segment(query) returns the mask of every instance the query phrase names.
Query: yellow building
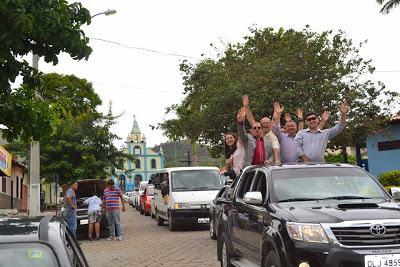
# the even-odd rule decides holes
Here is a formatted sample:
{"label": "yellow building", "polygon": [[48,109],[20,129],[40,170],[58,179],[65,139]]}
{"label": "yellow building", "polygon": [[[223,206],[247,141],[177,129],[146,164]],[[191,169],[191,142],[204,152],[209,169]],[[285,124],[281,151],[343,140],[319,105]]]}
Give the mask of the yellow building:
{"label": "yellow building", "polygon": [[159,152],[155,152],[148,148],[147,149],[146,136],[140,132],[138,124],[134,115],[134,120],[131,132],[129,133],[125,143],[126,145],[125,151],[127,154],[134,155],[136,159],[134,162],[127,160],[124,163],[124,170],[115,169],[116,176],[112,175],[111,178],[114,179],[116,185],[123,191],[132,191],[140,181],[148,181],[155,173],[157,169],[164,168],[164,157],[162,147]]}

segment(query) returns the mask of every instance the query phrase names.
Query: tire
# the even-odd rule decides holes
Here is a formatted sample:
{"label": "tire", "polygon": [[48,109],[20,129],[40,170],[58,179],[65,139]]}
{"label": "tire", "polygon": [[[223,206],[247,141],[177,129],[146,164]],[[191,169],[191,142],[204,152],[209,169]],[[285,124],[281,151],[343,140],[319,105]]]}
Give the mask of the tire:
{"label": "tire", "polygon": [[156,221],[158,226],[163,226],[164,224],[164,219],[161,218],[157,212],[156,213]]}
{"label": "tire", "polygon": [[151,212],[150,211],[151,218],[155,219],[153,218],[157,217]]}
{"label": "tire", "polygon": [[168,213],[168,220],[169,230],[171,231],[175,231],[177,228],[176,224],[173,222],[172,217],[170,213]]}
{"label": "tire", "polygon": [[282,266],[280,260],[275,251],[270,251],[267,256],[264,262],[264,267],[280,267]]}
{"label": "tire", "polygon": [[221,236],[221,241],[220,245],[221,247],[220,251],[221,255],[220,254],[221,263],[221,267],[233,267],[233,266],[230,261],[232,258],[232,256],[228,245],[227,244],[227,238],[226,233],[223,233]]}
{"label": "tire", "polygon": [[215,229],[214,225],[214,221],[212,217],[210,219],[210,238],[214,240],[218,239],[217,238]]}

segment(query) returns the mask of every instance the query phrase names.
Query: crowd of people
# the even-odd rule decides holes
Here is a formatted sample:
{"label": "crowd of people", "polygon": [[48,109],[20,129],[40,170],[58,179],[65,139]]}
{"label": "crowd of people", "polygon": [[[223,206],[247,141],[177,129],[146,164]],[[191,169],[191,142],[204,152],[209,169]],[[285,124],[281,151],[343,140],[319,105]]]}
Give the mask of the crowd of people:
{"label": "crowd of people", "polygon": [[[328,129],[324,129],[325,124],[330,116],[330,112],[326,111],[321,115],[321,121],[317,113],[311,111],[305,114],[305,122],[308,128],[304,129],[303,112],[299,107],[297,110],[296,115],[298,119],[298,126],[287,112],[284,116],[285,124],[282,128],[280,123],[284,108],[278,101],[274,103],[274,112],[272,120],[268,117],[264,117],[259,121],[255,120],[250,108],[248,95],[242,97],[243,106],[237,113],[238,134],[230,132],[225,135],[225,141],[224,152],[226,160],[226,164],[225,168],[226,174],[232,178],[239,176],[242,169],[250,165],[274,164],[302,162],[323,162],[326,148],[329,140],[333,138],[343,131],[346,125],[346,116],[348,109],[347,101],[342,102],[339,109],[341,114],[340,121],[333,127]],[[251,126],[249,134],[245,129],[245,117]]]}

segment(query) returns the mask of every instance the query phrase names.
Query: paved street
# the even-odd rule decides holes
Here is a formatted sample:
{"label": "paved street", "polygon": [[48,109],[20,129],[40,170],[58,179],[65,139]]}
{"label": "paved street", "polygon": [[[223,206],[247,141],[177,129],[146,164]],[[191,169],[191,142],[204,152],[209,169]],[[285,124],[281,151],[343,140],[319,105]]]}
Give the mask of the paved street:
{"label": "paved street", "polygon": [[169,231],[166,221],[164,226],[157,226],[156,221],[149,216],[142,215],[126,203],[126,212],[121,214],[121,220],[123,225],[124,241],[106,241],[104,237],[98,241],[89,241],[86,236],[78,236],[82,248],[91,267],[92,266],[172,266],[219,266],[216,251],[216,241],[209,238],[208,225],[192,227],[186,227],[174,232]]}

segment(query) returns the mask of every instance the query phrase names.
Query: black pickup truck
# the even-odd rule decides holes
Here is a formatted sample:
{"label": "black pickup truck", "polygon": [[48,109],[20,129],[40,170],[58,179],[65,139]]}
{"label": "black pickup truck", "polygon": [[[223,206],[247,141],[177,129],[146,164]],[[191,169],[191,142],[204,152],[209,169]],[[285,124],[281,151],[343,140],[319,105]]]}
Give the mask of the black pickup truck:
{"label": "black pickup truck", "polygon": [[306,267],[331,266],[346,267],[381,267],[400,266],[400,209],[398,204],[373,177],[361,168],[346,164],[312,163],[301,163],[297,164],[285,164],[273,166],[249,166],[226,192],[226,198],[232,202],[226,204],[217,227],[217,253],[221,266]]}

